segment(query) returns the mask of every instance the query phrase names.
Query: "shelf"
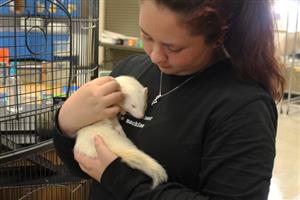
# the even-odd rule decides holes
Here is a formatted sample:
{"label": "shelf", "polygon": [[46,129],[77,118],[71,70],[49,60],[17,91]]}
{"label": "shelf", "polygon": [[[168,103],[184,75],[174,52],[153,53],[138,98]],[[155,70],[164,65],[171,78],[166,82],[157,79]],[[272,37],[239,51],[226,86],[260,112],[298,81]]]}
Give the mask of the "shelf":
{"label": "shelf", "polygon": [[133,47],[121,45],[117,45],[113,44],[101,43],[99,40],[99,46],[101,46],[107,48],[119,50],[129,51],[138,52],[144,52],[144,49],[140,48]]}

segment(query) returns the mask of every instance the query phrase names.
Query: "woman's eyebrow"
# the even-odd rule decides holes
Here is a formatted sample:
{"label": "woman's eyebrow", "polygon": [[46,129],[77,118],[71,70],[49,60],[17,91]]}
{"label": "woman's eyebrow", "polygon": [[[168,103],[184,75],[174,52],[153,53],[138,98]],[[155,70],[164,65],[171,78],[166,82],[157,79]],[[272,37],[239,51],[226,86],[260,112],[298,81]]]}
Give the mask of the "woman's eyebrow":
{"label": "woman's eyebrow", "polygon": [[[179,46],[174,44],[162,42],[162,44],[169,47],[172,47]],[[145,30],[144,31],[142,27],[140,27],[141,32],[146,35],[150,37],[151,37]]]}

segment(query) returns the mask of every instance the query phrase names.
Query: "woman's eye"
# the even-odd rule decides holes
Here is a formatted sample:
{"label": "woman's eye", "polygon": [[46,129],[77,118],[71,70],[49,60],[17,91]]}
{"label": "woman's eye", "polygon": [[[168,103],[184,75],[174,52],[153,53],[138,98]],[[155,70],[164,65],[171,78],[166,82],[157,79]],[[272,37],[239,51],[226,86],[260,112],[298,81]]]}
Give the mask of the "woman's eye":
{"label": "woman's eye", "polygon": [[142,33],[142,37],[144,40],[151,41],[152,39],[152,38],[143,34]]}
{"label": "woman's eye", "polygon": [[136,106],[135,105],[131,105],[132,108],[136,108]]}
{"label": "woman's eye", "polygon": [[177,47],[173,45],[170,45],[166,44],[165,46],[168,51],[175,53],[179,52],[184,48],[180,47]]}
{"label": "woman's eye", "polygon": [[167,47],[168,50],[175,53],[179,52],[183,49],[181,48]]}

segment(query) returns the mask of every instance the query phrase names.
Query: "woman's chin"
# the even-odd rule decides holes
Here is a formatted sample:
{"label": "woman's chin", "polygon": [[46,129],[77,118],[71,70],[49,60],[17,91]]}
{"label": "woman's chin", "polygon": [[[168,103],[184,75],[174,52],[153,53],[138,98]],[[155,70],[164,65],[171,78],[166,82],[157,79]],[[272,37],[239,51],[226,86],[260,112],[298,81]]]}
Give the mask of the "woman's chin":
{"label": "woman's chin", "polygon": [[159,66],[160,71],[164,73],[165,74],[173,74],[174,73],[174,69],[168,66]]}

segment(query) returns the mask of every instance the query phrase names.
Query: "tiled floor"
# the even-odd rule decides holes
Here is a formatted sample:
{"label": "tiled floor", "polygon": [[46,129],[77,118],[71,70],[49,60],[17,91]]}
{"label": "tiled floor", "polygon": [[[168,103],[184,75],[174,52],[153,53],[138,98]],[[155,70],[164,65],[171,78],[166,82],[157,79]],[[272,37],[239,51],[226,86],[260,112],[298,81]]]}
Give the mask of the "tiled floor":
{"label": "tiled floor", "polygon": [[270,190],[269,200],[300,200],[300,141],[300,108],[295,108],[290,111],[289,116],[284,113],[279,115],[277,138],[276,144],[277,146],[277,152],[273,174],[274,174]]}

